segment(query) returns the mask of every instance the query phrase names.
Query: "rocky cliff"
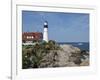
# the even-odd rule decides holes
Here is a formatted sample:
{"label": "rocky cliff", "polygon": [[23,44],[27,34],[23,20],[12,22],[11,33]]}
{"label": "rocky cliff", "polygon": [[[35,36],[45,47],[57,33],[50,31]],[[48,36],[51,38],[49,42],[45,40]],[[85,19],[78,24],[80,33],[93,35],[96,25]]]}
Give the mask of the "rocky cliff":
{"label": "rocky cliff", "polygon": [[40,65],[38,66],[41,68],[42,68],[45,67],[43,68],[48,67],[65,67],[69,66],[67,67],[72,66],[88,66],[89,64],[89,52],[85,51],[82,51],[78,48],[71,45],[60,45],[61,49],[59,50],[50,50],[50,52],[45,56],[44,57],[42,60]]}

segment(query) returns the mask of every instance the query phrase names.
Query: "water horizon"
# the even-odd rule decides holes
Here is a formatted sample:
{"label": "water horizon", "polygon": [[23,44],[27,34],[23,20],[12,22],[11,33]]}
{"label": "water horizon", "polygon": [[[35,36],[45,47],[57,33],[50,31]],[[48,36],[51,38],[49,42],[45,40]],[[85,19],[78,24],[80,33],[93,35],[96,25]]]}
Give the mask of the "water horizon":
{"label": "water horizon", "polygon": [[72,45],[72,46],[80,48],[82,50],[90,51],[89,50],[89,42],[56,42],[59,44],[65,44]]}

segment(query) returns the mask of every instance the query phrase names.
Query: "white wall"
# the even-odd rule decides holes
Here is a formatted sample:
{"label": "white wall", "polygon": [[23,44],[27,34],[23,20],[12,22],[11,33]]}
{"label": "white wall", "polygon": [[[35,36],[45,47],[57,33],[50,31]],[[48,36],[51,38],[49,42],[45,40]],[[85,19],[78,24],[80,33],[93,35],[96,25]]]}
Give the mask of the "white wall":
{"label": "white wall", "polygon": [[[0,29],[1,27],[0,32],[0,80],[8,80],[8,78],[10,75],[10,69],[11,65],[10,67],[11,63],[10,62],[11,57],[10,53],[11,53],[10,49],[11,51],[11,34],[10,36],[11,30],[11,18],[10,14],[11,16],[11,10],[10,12],[11,8],[11,1],[9,0],[1,0],[0,3]],[[100,46],[100,35],[99,37],[100,31],[99,32],[100,28],[100,21],[99,23],[100,19],[100,9],[99,0],[32,0],[35,1],[45,2],[52,3],[62,3],[66,4],[64,3],[71,4],[86,5],[92,5],[96,6],[98,10],[97,13],[98,11],[97,15],[98,13],[97,18],[98,21],[97,26],[98,24],[97,30],[98,38],[97,36],[98,40],[98,49]],[[80,79],[81,80],[81,78],[83,78],[87,80],[99,80],[97,75],[94,76],[93,74],[91,78],[91,76],[87,76],[87,78],[85,78],[82,76],[78,77],[78,76],[72,78],[75,80],[78,78],[80,78]],[[100,74],[100,61],[99,63],[100,59],[100,54],[99,54],[98,55],[98,61],[99,65],[98,63],[99,70],[98,68],[99,72],[99,76]],[[57,80],[66,80],[65,78],[61,79],[60,78]],[[97,53],[100,53],[100,50],[99,52]],[[20,1],[22,0],[18,0]]]}

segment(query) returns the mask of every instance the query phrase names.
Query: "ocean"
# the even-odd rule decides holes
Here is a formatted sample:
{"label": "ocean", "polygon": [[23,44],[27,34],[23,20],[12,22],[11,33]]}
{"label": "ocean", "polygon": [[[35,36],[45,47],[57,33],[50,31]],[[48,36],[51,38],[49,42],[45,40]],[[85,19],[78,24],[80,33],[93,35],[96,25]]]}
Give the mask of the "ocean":
{"label": "ocean", "polygon": [[82,50],[90,51],[89,50],[89,42],[58,42],[58,44],[67,44],[80,48]]}

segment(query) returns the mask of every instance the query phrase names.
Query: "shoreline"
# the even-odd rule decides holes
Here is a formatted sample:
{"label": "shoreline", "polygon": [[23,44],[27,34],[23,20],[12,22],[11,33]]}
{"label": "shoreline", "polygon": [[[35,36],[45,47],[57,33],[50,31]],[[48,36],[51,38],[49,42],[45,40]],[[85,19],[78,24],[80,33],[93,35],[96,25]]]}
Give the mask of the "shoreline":
{"label": "shoreline", "polygon": [[56,44],[63,45],[70,45],[78,48],[82,50],[85,50],[89,52],[90,48],[89,50],[89,43],[87,42],[79,43],[81,42],[65,42],[63,43],[58,43]]}
{"label": "shoreline", "polygon": [[[35,46],[36,49],[34,53],[35,55],[31,55],[31,56],[29,56],[29,58],[26,58],[26,56],[24,56],[24,58],[23,59],[26,58],[26,59],[29,59],[31,64],[29,65],[29,67],[26,68],[48,68],[48,67],[75,67],[75,66],[89,66],[89,52],[86,51],[84,50],[83,52],[81,49],[79,49],[78,47],[74,47],[75,46],[69,45],[69,44],[61,44],[61,45],[55,44],[55,45],[53,45],[53,47],[57,47],[57,45],[61,47],[59,49],[51,49],[51,50],[47,50],[45,53],[44,52],[42,53],[41,51],[45,51],[44,48],[41,50],[42,47],[40,47],[40,49],[38,49],[38,45],[37,48]],[[22,49],[27,51],[25,51],[26,52],[28,51],[28,54],[30,53],[30,54],[33,54],[33,52],[30,51],[34,51],[34,48],[31,48],[29,49],[29,48],[28,49]],[[37,67],[36,67],[36,62],[35,62],[35,64],[34,64],[34,61],[38,61],[41,58],[40,62],[41,61],[41,63],[39,63],[37,62],[38,65],[37,65]],[[43,54],[44,55],[45,54],[46,55],[41,57],[41,56],[39,56],[40,54],[42,55]],[[27,53],[23,53],[23,56],[24,54],[27,55]],[[34,56],[37,55],[37,56]],[[23,67],[24,67],[24,64]],[[34,57],[36,57],[34,58]],[[30,49],[31,49],[31,50]],[[41,53],[40,52],[41,52]],[[38,56],[38,57],[37,56]],[[33,59],[32,59],[33,58]],[[32,63],[31,62],[32,62]]]}

